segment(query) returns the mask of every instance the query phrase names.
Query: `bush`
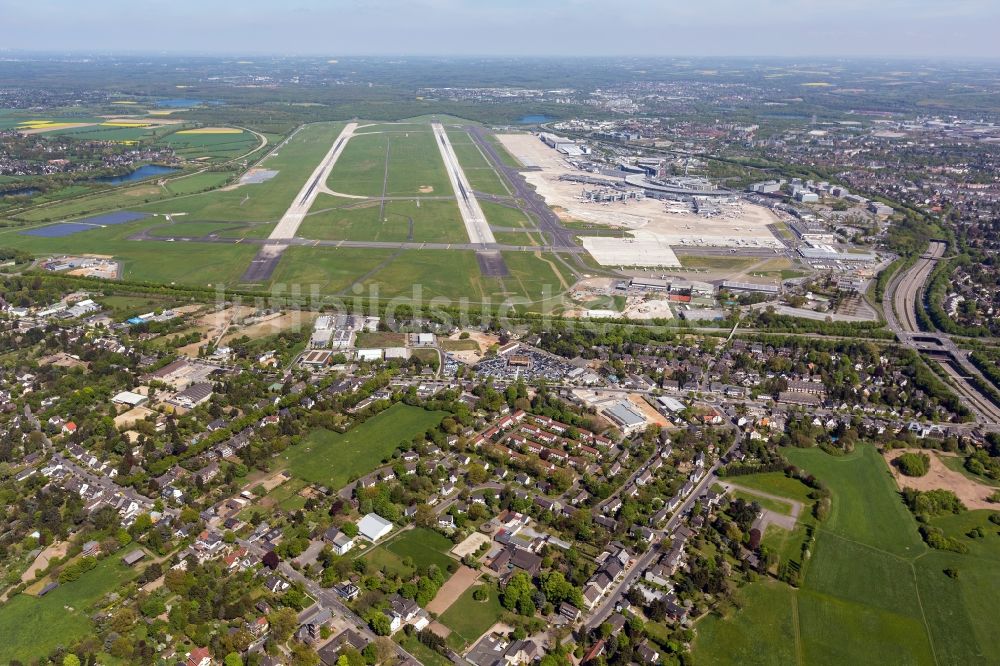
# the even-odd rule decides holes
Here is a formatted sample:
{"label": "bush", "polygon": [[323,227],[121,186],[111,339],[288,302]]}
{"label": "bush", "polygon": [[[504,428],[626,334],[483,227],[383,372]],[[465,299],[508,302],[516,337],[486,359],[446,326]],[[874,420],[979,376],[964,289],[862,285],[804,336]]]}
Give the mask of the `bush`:
{"label": "bush", "polygon": [[912,477],[920,477],[926,475],[929,470],[930,459],[927,453],[919,453],[907,452],[892,461],[902,474]]}
{"label": "bush", "polygon": [[966,510],[965,506],[957,496],[951,491],[942,489],[926,491],[919,491],[911,489],[906,489],[902,493],[904,501],[914,514],[920,519],[925,521],[929,517],[952,513],[957,514]]}
{"label": "bush", "polygon": [[953,538],[947,536],[939,528],[923,525],[920,529],[921,534],[928,546],[940,550],[944,550],[964,554],[968,552],[968,547],[963,543]]}

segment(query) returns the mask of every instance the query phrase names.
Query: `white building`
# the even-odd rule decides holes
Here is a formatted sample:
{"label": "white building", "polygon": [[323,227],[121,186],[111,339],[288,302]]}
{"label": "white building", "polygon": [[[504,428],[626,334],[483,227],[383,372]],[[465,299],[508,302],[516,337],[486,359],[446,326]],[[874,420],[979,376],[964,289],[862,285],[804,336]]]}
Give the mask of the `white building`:
{"label": "white building", "polygon": [[369,513],[358,522],[359,535],[373,542],[377,541],[391,532],[393,528],[393,524],[389,521],[374,513]]}

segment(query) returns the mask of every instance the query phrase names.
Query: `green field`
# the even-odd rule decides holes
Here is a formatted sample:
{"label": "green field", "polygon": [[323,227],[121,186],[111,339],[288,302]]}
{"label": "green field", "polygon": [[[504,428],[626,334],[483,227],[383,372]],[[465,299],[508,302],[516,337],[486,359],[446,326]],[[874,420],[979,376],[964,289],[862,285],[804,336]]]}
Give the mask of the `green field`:
{"label": "green field", "polygon": [[161,139],[160,143],[173,149],[178,156],[187,159],[231,159],[249,152],[252,148],[260,143],[257,137],[245,130],[238,133],[213,134],[209,133],[199,134],[183,134],[175,132],[168,135]]}
{"label": "green field", "polygon": [[411,441],[412,437],[436,426],[447,413],[439,411],[434,412],[396,402],[393,406],[343,434],[323,429],[313,430],[306,437],[302,443],[286,450],[281,456],[292,473],[302,479],[337,489],[347,484],[351,478],[357,478],[377,468],[383,459],[388,458],[400,443]]}
{"label": "green field", "polygon": [[22,235],[17,228],[0,230],[0,244],[30,251],[38,255],[73,253],[90,253],[111,255],[123,262],[123,278],[129,280],[204,286],[222,284],[236,284],[256,253],[256,247],[241,244],[219,245],[157,241],[128,241],[128,237],[142,229],[165,223],[161,218],[99,228],[59,238],[47,238]]}
{"label": "green field", "polygon": [[122,564],[117,553],[101,560],[95,568],[76,581],[62,585],[43,597],[38,598],[22,594],[15,597],[0,607],[0,662],[7,663],[16,659],[26,663],[47,654],[60,645],[67,646],[93,632],[89,619],[88,607],[133,578],[139,572]]}
{"label": "green field", "polygon": [[[725,621],[713,615],[699,622],[694,654],[697,663],[845,664],[850,663],[907,664],[988,664],[1000,662],[1000,638],[993,629],[994,592],[1000,585],[1000,536],[984,510],[934,519],[934,524],[970,547],[967,555],[927,549],[919,536],[916,521],[903,506],[888,468],[874,447],[865,445],[845,457],[832,457],[817,449],[785,449],[789,461],[817,476],[833,493],[829,518],[819,527],[801,587],[798,591],[774,582],[749,584],[740,593],[744,608]],[[986,536],[975,540],[964,535],[974,526],[981,526]],[[943,574],[947,567],[959,570],[957,581]],[[782,619],[791,611],[791,625]],[[773,486],[760,488],[775,493]]]}
{"label": "green field", "polygon": [[453,194],[440,152],[429,125],[409,125],[405,126],[378,125],[359,129],[349,141],[328,178],[327,187],[336,192],[367,196],[440,196]]}
{"label": "green field", "polygon": [[730,493],[731,497],[741,499],[747,502],[755,502],[763,509],[769,510],[782,515],[791,515],[792,511],[792,507],[790,504],[759,495],[749,491],[736,490]]}
{"label": "green field", "polygon": [[506,195],[510,192],[488,160],[466,132],[459,129],[451,128],[447,132],[454,151],[470,184],[475,191],[491,194]]}
{"label": "green field", "polygon": [[468,243],[468,236],[457,205],[453,200],[392,200],[382,205],[376,200],[362,202],[321,194],[300,227],[297,236],[317,240],[364,240],[400,242],[408,241],[444,243]]}
{"label": "green field", "polygon": [[418,659],[420,663],[426,666],[450,666],[452,662],[437,652],[429,648],[419,641],[415,635],[407,637],[404,632],[399,632],[396,639],[399,644],[408,652]]}
{"label": "green field", "polygon": [[272,277],[272,284],[300,285],[305,293],[309,293],[308,288],[316,284],[323,294],[333,294],[348,290],[354,282],[392,259],[395,253],[391,250],[347,248],[311,247],[292,246],[285,251]]}
{"label": "green field", "polygon": [[423,570],[432,565],[436,565],[447,578],[447,566],[454,561],[446,553],[454,546],[450,540],[438,533],[428,529],[417,528],[399,533],[383,543],[364,553],[363,557],[376,567],[394,575],[398,575],[405,579],[411,578],[417,570]]}
{"label": "green field", "polygon": [[491,226],[496,227],[519,228],[533,228],[533,224],[531,220],[523,211],[493,202],[484,200],[480,201],[480,205]]}
{"label": "green field", "polygon": [[495,589],[489,588],[489,595],[486,601],[477,601],[472,597],[474,590],[478,587],[474,585],[466,590],[440,617],[439,622],[453,631],[448,638],[448,644],[455,649],[474,642],[495,623],[500,620],[504,610],[500,603],[498,594]]}

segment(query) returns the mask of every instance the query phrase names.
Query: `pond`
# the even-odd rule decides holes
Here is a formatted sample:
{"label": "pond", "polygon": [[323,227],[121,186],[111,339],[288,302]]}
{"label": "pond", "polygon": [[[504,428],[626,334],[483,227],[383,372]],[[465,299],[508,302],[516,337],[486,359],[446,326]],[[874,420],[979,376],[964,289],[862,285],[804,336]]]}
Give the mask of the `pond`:
{"label": "pond", "polygon": [[178,171],[180,169],[151,164],[145,165],[128,174],[117,176],[109,176],[97,178],[96,181],[102,183],[116,185],[134,182],[148,178],[170,174]]}
{"label": "pond", "polygon": [[19,188],[21,189],[9,190],[4,192],[0,192],[0,197],[27,196],[33,196],[41,191],[35,188]]}
{"label": "pond", "polygon": [[518,121],[519,124],[536,124],[548,122],[554,120],[554,118],[544,115],[537,114],[533,115],[526,115],[520,118]]}

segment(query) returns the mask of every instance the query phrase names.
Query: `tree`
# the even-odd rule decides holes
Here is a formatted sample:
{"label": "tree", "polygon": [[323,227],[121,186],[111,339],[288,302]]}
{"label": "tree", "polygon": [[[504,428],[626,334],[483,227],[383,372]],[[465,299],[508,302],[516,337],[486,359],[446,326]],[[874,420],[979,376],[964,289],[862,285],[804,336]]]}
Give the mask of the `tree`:
{"label": "tree", "polygon": [[63,666],[81,666],[81,661],[75,654],[71,653],[67,653],[64,657],[62,661]]}
{"label": "tree", "polygon": [[288,640],[298,625],[297,615],[294,609],[287,607],[283,607],[272,612],[268,617],[268,621],[270,625],[270,632],[275,641],[282,644]]}
{"label": "tree", "polygon": [[224,666],[243,666],[243,660],[239,654],[235,652],[231,652],[225,656],[224,661]]}
{"label": "tree", "polygon": [[368,620],[369,626],[376,635],[381,636],[387,636],[391,634],[391,621],[389,617],[380,611],[375,610],[369,615]]}
{"label": "tree", "polygon": [[318,666],[320,663],[320,656],[310,647],[303,643],[295,642],[291,648],[292,658],[291,662],[292,666]]}
{"label": "tree", "polygon": [[501,595],[501,601],[504,607],[521,615],[534,616],[536,609],[533,599],[535,589],[527,573],[521,571],[514,574]]}

